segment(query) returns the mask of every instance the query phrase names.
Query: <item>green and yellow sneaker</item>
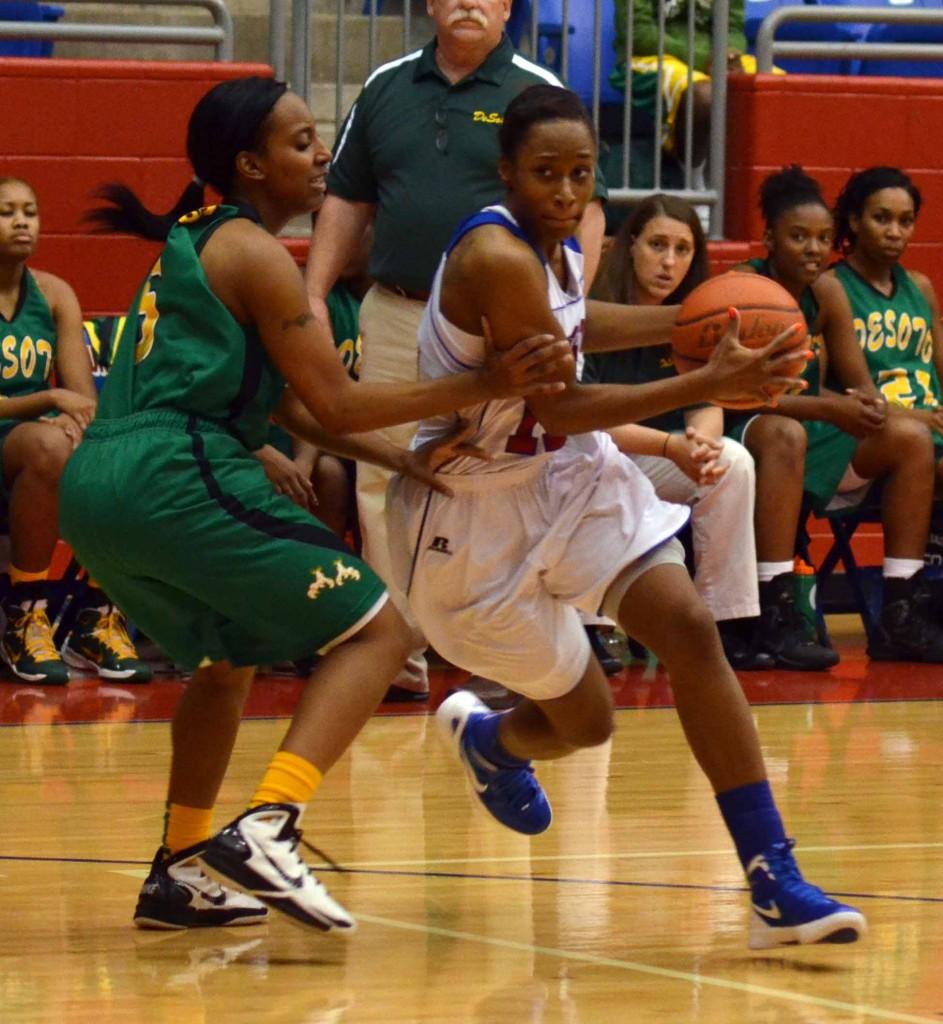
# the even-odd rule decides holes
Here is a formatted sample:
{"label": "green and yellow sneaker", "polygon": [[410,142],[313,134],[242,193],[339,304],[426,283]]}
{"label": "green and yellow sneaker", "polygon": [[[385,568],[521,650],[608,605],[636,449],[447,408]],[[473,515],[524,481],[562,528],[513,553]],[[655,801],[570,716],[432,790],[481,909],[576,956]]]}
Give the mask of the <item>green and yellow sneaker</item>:
{"label": "green and yellow sneaker", "polygon": [[63,648],[63,657],[71,667],[94,670],[101,678],[131,682],[148,682],[151,678],[150,666],[140,658],[128,634],[126,620],[122,613],[113,604],[100,607],[88,607],[79,612],[75,625]]}
{"label": "green and yellow sneaker", "polygon": [[3,603],[3,610],[6,616],[6,624],[0,644],[0,655],[16,676],[29,682],[48,685],[63,685],[69,682],[68,670],[55,646],[52,627],[47,615],[45,600],[31,600],[20,605],[9,599]]}

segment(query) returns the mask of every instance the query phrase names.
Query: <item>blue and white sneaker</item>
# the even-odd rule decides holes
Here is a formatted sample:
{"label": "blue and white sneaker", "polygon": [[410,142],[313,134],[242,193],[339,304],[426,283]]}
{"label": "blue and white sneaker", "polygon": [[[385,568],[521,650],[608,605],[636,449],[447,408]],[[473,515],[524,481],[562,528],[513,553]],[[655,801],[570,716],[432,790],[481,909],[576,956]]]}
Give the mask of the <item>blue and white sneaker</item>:
{"label": "blue and white sneaker", "polygon": [[436,714],[438,726],[453,755],[463,767],[474,795],[491,816],[507,828],[526,835],[535,835],[543,832],[551,825],[552,815],[550,806],[529,761],[515,768],[495,766],[476,749],[468,728],[469,724],[493,712],[469,691],[458,691],[443,702]]}
{"label": "blue and white sneaker", "polygon": [[823,943],[852,943],[863,937],[867,931],[866,919],[860,912],[829,897],[820,889],[808,883],[803,879],[791,851],[796,841],[790,839],[774,844],[753,858],[745,871],[752,891],[749,949],[768,949],[781,945]]}

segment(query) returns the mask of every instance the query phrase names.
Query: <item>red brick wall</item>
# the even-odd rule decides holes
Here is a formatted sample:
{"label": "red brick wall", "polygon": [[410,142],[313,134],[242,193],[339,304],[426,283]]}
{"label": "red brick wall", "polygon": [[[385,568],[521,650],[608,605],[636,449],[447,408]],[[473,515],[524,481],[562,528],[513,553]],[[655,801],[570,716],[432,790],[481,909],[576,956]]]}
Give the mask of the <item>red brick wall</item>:
{"label": "red brick wall", "polygon": [[922,192],[925,202],[907,258],[908,265],[930,274],[938,290],[943,289],[943,164],[940,158],[939,140],[943,135],[943,80],[794,75],[735,75],[729,83],[725,232],[729,238],[756,242],[762,237],[763,226],[756,199],[763,176],[790,163],[799,163],[822,184],[827,200],[833,201],[851,171],[878,164],[890,164],[907,169]]}
{"label": "red brick wall", "polygon": [[62,61],[0,58],[0,175],[17,175],[29,181],[38,193],[42,222],[41,239],[33,264],[61,276],[74,285],[86,316],[125,311],[158,247],[126,236],[88,236],[80,224],[81,215],[92,203],[90,192],[105,181],[122,180],[134,188],[150,208],[167,209],[173,205],[191,174],[184,154],[187,119],[195,103],[214,83],[247,74],[271,75],[271,69],[261,65],[210,63]]}

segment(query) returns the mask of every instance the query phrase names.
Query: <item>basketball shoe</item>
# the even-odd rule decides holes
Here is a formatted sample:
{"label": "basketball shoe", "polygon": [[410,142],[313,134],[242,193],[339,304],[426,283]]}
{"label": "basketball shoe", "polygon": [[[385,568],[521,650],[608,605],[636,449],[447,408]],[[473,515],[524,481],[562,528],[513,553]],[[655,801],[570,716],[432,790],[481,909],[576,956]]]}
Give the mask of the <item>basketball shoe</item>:
{"label": "basketball shoe", "polygon": [[752,894],[749,945],[750,949],[769,949],[779,945],[823,943],[852,943],[864,936],[867,930],[866,918],[860,912],[829,897],[819,889],[804,880],[792,854],[794,839],[773,844],[752,859],[745,870]]}
{"label": "basketball shoe", "polygon": [[63,648],[63,659],[73,667],[93,670],[101,677],[130,683],[147,682],[151,679],[150,666],[140,658],[128,634],[126,620],[122,612],[112,604],[99,607],[86,607],[79,612],[75,625]]}
{"label": "basketball shoe", "polygon": [[229,883],[289,917],[293,922],[327,932],[334,930],[349,933],[356,928],[356,921],[327,891],[297,851],[302,835],[297,825],[302,809],[296,804],[262,804],[243,813],[215,835],[198,855],[199,862],[216,879]]}
{"label": "basketball shoe", "polygon": [[925,662],[932,663],[943,663],[943,628],[935,619],[932,592],[924,571],[920,570],[909,579],[885,579],[883,605],[878,624],[868,642],[867,653],[872,660]]}
{"label": "basketball shoe", "polygon": [[821,671],[829,669],[839,662],[839,654],[830,647],[818,642],[795,603],[795,577],[791,571],[774,577],[771,581],[760,582],[759,591],[761,608],[758,640],[759,648],[772,656],[778,668],[802,671]]}
{"label": "basketball shoe", "polygon": [[163,846],[157,851],[147,878],[141,888],[134,916],[135,926],[145,929],[178,929],[252,925],[264,922],[269,914],[267,908],[254,898],[221,886],[207,876],[195,860],[204,843],[171,854]]}
{"label": "basketball shoe", "polygon": [[477,697],[467,691],[458,691],[446,699],[439,707],[436,717],[441,734],[453,755],[463,767],[474,795],[491,816],[504,826],[522,834],[533,835],[541,833],[550,826],[552,818],[551,806],[535,776],[531,762],[508,757],[509,764],[494,764],[476,747],[474,734],[477,724],[493,713]]}
{"label": "basketball shoe", "polygon": [[63,685],[69,682],[68,670],[55,646],[52,627],[47,614],[45,598],[35,596],[41,591],[33,584],[22,584],[14,587],[11,595],[4,600],[2,607],[6,622],[0,645],[0,655],[15,675],[27,682],[50,685]]}

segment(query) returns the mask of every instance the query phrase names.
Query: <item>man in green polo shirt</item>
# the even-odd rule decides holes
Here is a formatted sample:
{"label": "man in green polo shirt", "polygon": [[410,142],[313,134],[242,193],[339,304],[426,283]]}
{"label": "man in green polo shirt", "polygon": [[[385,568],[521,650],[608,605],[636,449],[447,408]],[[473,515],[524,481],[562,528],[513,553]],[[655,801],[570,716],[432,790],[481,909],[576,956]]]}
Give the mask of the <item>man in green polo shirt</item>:
{"label": "man in green polo shirt", "polygon": [[[416,334],[434,273],[454,229],[465,217],[501,197],[503,190],[497,171],[499,155],[497,135],[507,104],[523,89],[538,82],[562,83],[550,72],[517,54],[503,30],[510,13],[510,0],[427,0],[427,9],[437,28],[435,38],[424,48],[380,67],[370,75],[339,133],[328,180],[329,193],[317,221],[309,253],[307,279],[313,310],[329,326],[324,300],[370,222],[375,228],[368,272],[376,282],[365,297],[360,314],[362,342],[361,381],[415,381],[417,369]],[[388,474],[359,464],[357,491],[365,557],[388,585],[394,583],[386,537],[385,496]],[[605,225],[601,205],[606,188],[597,176],[597,200],[588,210],[580,230],[589,287],[598,262]],[[396,685],[421,695],[429,689],[423,640],[417,629],[415,653]],[[416,426],[411,424],[383,432],[393,444],[408,445]],[[405,599],[390,586],[394,601],[405,612]]]}

